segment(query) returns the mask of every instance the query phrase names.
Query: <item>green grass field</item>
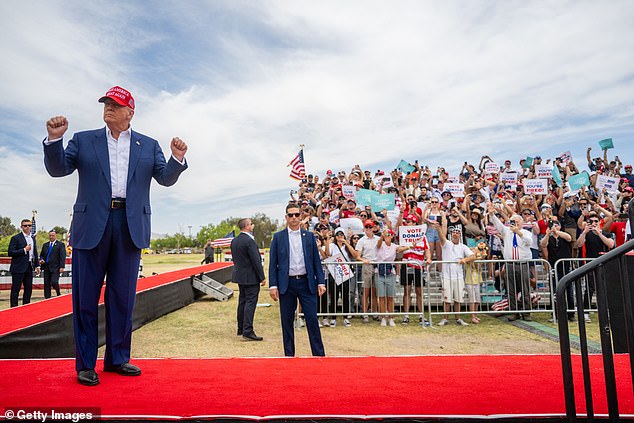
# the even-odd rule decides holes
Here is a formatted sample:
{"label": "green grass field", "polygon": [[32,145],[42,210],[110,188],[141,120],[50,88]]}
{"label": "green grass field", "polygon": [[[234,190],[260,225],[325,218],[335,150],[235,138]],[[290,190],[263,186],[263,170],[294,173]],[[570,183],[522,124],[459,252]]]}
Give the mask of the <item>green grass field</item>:
{"label": "green grass field", "polygon": [[[279,316],[279,305],[268,296],[268,287],[262,288],[255,318],[255,331],[265,339],[261,342],[249,342],[236,335],[237,285],[230,283],[226,285],[236,292],[228,302],[215,301],[206,296],[193,304],[162,317],[142,327],[133,334],[133,356],[138,357],[206,357],[283,356]],[[424,328],[416,324],[402,325],[398,316],[396,328],[380,327],[377,321],[364,325],[359,318],[353,319],[351,327],[343,327],[340,317],[336,328],[321,328],[327,354],[339,356],[374,355],[465,354],[559,353],[558,343],[509,324],[502,318],[483,316],[481,324],[464,327],[453,325],[442,327]],[[203,258],[201,254],[162,255],[143,255],[143,272],[145,276],[198,265]],[[304,356],[310,355],[306,329],[296,330],[297,355]],[[587,328],[590,341],[599,342],[598,325],[594,316],[593,321]],[[548,320],[551,315],[533,313],[533,319],[546,327],[555,328]],[[9,291],[0,291],[0,309],[8,308]],[[41,301],[43,296],[42,290],[34,290],[33,301]],[[576,325],[571,327],[571,333],[578,333]],[[435,317],[436,324],[440,317]]]}

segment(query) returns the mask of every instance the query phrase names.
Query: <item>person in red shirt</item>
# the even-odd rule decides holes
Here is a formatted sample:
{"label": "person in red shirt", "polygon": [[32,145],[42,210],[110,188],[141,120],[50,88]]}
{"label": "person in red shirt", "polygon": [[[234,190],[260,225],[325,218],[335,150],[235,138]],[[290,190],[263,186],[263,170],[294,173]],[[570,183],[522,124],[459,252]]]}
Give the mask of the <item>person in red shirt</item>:
{"label": "person in red shirt", "polygon": [[615,237],[616,246],[624,245],[626,237],[626,226],[628,218],[629,218],[627,213],[622,213],[617,215],[616,221],[611,224],[609,228],[609,232],[614,233]]}

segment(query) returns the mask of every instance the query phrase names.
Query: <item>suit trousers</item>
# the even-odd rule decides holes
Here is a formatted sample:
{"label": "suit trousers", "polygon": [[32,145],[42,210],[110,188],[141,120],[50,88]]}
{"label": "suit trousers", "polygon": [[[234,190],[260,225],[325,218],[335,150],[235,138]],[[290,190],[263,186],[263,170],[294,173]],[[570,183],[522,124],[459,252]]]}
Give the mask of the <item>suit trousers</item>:
{"label": "suit trousers", "polygon": [[44,286],[44,296],[46,299],[51,298],[51,288],[53,288],[58,296],[62,293],[60,291],[59,282],[60,276],[59,269],[54,269],[54,271],[51,271],[45,268],[43,272]]}
{"label": "suit trousers", "polygon": [[254,332],[253,326],[254,316],[257,304],[260,288],[260,284],[251,284],[247,285],[243,284],[239,284],[239,298],[237,312],[237,316],[238,332],[240,332],[244,335],[252,335]]}
{"label": "suit trousers", "polygon": [[[507,279],[506,277],[509,308],[509,311],[513,312],[519,310],[530,311],[531,307],[530,296],[530,281],[529,283],[530,273],[528,262],[514,262],[512,263],[507,263]],[[521,292],[521,299],[518,303],[517,294]]]}
{"label": "suit trousers", "polygon": [[23,299],[23,304],[29,304],[31,299],[32,291],[33,273],[32,266],[29,264],[27,271],[23,273],[12,273],[12,282],[10,294],[10,307],[14,307],[18,306],[19,294],[21,287],[24,286]]}
{"label": "suit trousers", "polygon": [[106,348],[103,362],[107,366],[116,366],[129,362],[132,330],[132,320],[141,251],[132,242],[128,227],[125,209],[111,209],[102,239],[96,247],[88,250],[73,249],[72,274],[72,283],[73,315],[76,352],[76,370],[95,369],[98,346],[98,305],[104,278],[106,278],[105,305]]}
{"label": "suit trousers", "polygon": [[294,329],[294,320],[297,307],[297,300],[301,304],[308,332],[309,340],[313,356],[325,356],[324,348],[321,336],[317,315],[317,294],[309,292],[308,281],[305,277],[304,279],[290,279],[287,291],[279,296],[280,306],[280,313],[285,356],[295,356]]}

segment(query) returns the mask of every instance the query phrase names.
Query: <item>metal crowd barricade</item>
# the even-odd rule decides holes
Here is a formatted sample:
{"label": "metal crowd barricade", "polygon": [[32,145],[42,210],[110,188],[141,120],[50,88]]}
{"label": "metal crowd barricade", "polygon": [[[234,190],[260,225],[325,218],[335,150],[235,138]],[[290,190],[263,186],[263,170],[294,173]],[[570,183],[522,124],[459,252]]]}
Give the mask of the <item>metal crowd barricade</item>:
{"label": "metal crowd barricade", "polygon": [[[441,261],[433,261],[428,270],[430,282],[427,287],[428,293],[427,297],[431,299],[436,288],[440,294],[440,302],[428,302],[428,314],[433,325],[432,316],[441,315],[488,315],[515,314],[548,313],[554,316],[553,298],[554,287],[549,263],[544,259],[521,260],[477,260],[463,266],[464,272],[465,288],[469,283],[469,272],[476,277],[471,276],[471,281],[480,285],[480,301],[477,311],[469,311],[469,300],[465,292],[460,312],[449,311],[445,314],[442,296],[442,281],[443,275],[442,266],[456,264],[455,262]],[[520,295],[518,301],[509,301],[509,291]],[[523,302],[523,297],[529,299]],[[521,309],[518,304],[524,305]]]}
{"label": "metal crowd barricade", "polygon": [[[555,291],[561,279],[568,274],[586,264],[596,259],[597,258],[569,258],[565,259],[560,259],[556,261],[552,270],[553,274],[554,288]],[[582,278],[575,280],[573,284],[569,285],[566,292],[567,296],[567,313],[574,313],[576,310],[576,292],[578,291],[582,292],[585,297],[588,293],[588,276],[581,277]],[[588,303],[590,307],[585,310],[585,312],[596,312],[597,308],[592,306],[592,298],[588,297]],[[555,311],[555,306],[553,301],[553,308]]]}
{"label": "metal crowd barricade", "polygon": [[[367,317],[376,320],[390,316],[406,316],[409,312],[403,309],[405,288],[401,283],[401,277],[408,278],[410,269],[416,269],[413,279],[420,278],[419,283],[423,283],[426,274],[422,263],[407,261],[373,262],[366,264],[356,261],[344,261],[328,262],[324,261],[323,264],[326,281],[327,292],[319,300],[318,315],[324,325],[341,316],[348,319],[352,317]],[[419,294],[415,288],[411,290],[409,304],[419,316],[420,323],[424,322],[424,307],[422,286]],[[382,295],[377,295],[377,282],[386,282],[380,286],[386,286],[386,292]],[[385,302],[386,310],[381,312],[379,306]],[[394,311],[387,307],[393,305]]]}
{"label": "metal crowd barricade", "polygon": [[[384,317],[400,317],[401,321],[410,315],[414,316],[413,323],[420,323],[424,326],[433,326],[433,316],[445,315],[442,288],[442,266],[455,266],[456,262],[442,261],[434,261],[428,265],[424,262],[402,261],[361,263],[354,261],[323,262],[327,283],[327,293],[319,299],[318,315],[324,325],[329,324],[338,317],[346,318],[357,317],[380,320]],[[554,317],[554,292],[553,273],[548,262],[542,259],[516,261],[510,260],[478,260],[462,267],[462,277],[466,279],[466,272],[474,273],[479,289],[481,299],[477,311],[470,311],[467,296],[464,295],[460,312],[451,311],[445,314],[458,315],[498,315],[512,313],[549,313]],[[381,297],[376,294],[377,283],[380,267],[386,265],[391,266],[389,278],[394,290]],[[387,305],[394,305],[394,311],[382,311],[378,308],[384,300]],[[519,301],[509,301],[508,291],[519,294]],[[408,290],[401,280],[407,280],[411,286]],[[528,300],[523,301],[523,296],[527,296]],[[372,286],[367,285],[372,278]],[[418,290],[416,284],[423,285]],[[364,286],[364,271],[366,281]]]}

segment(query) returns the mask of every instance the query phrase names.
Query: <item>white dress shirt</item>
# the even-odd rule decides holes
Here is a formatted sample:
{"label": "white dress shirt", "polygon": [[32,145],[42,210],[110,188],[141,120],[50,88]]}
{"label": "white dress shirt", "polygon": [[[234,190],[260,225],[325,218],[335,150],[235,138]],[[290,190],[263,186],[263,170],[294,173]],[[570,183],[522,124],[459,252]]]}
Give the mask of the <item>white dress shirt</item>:
{"label": "white dress shirt", "polygon": [[[24,233],[22,233],[25,238],[27,245],[31,247],[30,251],[28,251],[29,259],[32,262],[34,258],[34,251],[33,238],[29,235],[31,234],[28,235],[23,232]],[[25,247],[25,251],[26,253],[26,249]]]}
{"label": "white dress shirt", "polygon": [[113,137],[110,129],[106,129],[106,135],[108,146],[109,159],[111,182],[112,198],[126,198],[126,193],[130,148],[131,130],[129,126],[127,130],[120,133],[118,140]]}
{"label": "white dress shirt", "polygon": [[305,275],[307,273],[303,251],[301,229],[294,231],[287,227],[289,239],[289,249],[290,253],[289,264],[289,276]]}

